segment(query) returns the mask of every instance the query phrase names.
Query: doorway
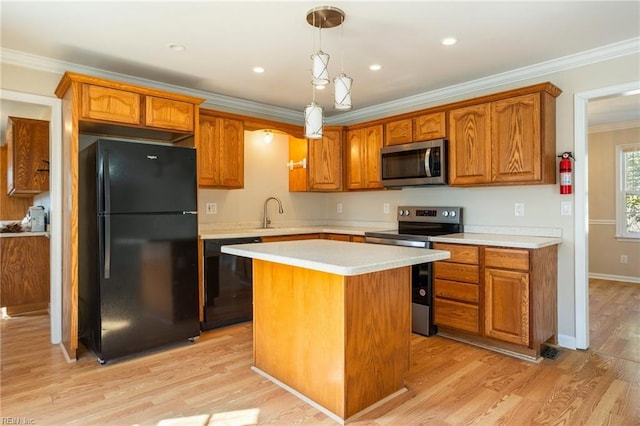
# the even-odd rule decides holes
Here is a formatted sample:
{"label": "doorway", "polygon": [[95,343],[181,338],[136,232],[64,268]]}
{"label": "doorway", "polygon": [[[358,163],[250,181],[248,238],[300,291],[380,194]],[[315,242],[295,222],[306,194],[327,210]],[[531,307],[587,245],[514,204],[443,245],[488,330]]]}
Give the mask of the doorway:
{"label": "doorway", "polygon": [[50,306],[49,310],[50,316],[50,333],[51,343],[56,344],[61,342],[62,317],[61,272],[62,259],[61,254],[61,205],[62,201],[61,192],[61,181],[62,173],[60,168],[62,152],[62,120],[61,99],[6,90],[0,90],[0,100],[3,104],[3,116],[13,114],[12,107],[16,111],[15,115],[20,115],[23,111],[48,109],[50,120],[50,139],[49,143],[50,163],[50,213]]}
{"label": "doorway", "polygon": [[640,81],[625,84],[603,88],[586,92],[576,93],[574,97],[574,105],[575,169],[575,218],[574,225],[575,247],[574,261],[575,297],[575,305],[576,349],[585,349],[589,348],[589,290],[588,263],[589,256],[588,233],[588,168],[586,163],[588,156],[588,102],[612,96],[621,96],[640,92]]}

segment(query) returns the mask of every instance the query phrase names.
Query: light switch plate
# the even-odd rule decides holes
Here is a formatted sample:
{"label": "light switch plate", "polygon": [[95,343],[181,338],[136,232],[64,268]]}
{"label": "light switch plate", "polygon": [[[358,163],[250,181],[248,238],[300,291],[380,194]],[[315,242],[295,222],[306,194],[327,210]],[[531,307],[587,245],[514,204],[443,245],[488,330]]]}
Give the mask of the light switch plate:
{"label": "light switch plate", "polygon": [[561,215],[564,216],[571,216],[572,214],[572,202],[568,200],[564,201],[561,201]]}
{"label": "light switch plate", "polygon": [[217,214],[217,203],[206,203],[206,214],[208,215],[213,214]]}

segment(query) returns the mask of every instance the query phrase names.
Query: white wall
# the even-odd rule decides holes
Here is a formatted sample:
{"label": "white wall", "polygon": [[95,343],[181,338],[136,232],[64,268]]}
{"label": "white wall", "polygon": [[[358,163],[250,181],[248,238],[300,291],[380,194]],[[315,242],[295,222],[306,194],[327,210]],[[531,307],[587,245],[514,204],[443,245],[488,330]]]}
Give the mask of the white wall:
{"label": "white wall", "polygon": [[[385,215],[382,211],[382,203],[387,202],[394,206],[400,204],[451,204],[464,206],[467,225],[556,228],[561,231],[564,243],[559,246],[558,296],[559,332],[561,339],[569,341],[576,336],[575,317],[576,302],[574,277],[575,263],[574,221],[584,219],[560,215],[560,200],[574,200],[573,196],[560,196],[557,185],[459,189],[455,188],[430,188],[334,194],[288,194],[287,189],[284,164],[287,160],[283,143],[276,136],[270,152],[259,147],[261,142],[246,138],[245,190],[201,190],[199,210],[202,222],[211,224],[238,221],[260,224],[263,199],[272,195],[282,197],[286,214],[275,215],[275,206],[269,206],[274,224],[280,220],[293,223],[301,219],[336,221],[374,221],[383,223],[395,220],[392,213]],[[557,100],[557,153],[574,150],[574,94],[636,81],[640,75],[640,54],[633,54],[572,69],[564,70],[470,94],[468,98],[501,91],[550,80],[564,91]],[[28,89],[31,79],[38,78],[37,91],[42,91],[42,82],[47,82],[52,94],[58,80],[48,73],[16,72],[15,67],[9,67],[11,72],[5,73],[7,66],[2,65],[2,87],[15,90]],[[217,202],[220,213],[214,217],[205,217],[203,206],[204,201]],[[513,215],[514,202],[524,202],[525,214],[522,218]],[[342,201],[344,209],[341,215],[335,212],[335,204]],[[438,103],[445,103],[460,99],[451,98]]]}

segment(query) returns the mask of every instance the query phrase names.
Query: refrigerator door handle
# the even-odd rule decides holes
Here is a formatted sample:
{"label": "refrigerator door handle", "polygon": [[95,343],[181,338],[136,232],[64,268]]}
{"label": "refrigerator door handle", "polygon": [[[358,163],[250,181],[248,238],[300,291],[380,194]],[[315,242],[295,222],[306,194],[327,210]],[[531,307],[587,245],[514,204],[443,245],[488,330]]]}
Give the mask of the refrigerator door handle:
{"label": "refrigerator door handle", "polygon": [[104,279],[110,279],[110,260],[111,244],[110,215],[105,215],[104,218]]}
{"label": "refrigerator door handle", "polygon": [[104,213],[109,214],[110,212],[110,183],[109,160],[109,151],[105,150],[103,154],[103,183],[104,205]]}

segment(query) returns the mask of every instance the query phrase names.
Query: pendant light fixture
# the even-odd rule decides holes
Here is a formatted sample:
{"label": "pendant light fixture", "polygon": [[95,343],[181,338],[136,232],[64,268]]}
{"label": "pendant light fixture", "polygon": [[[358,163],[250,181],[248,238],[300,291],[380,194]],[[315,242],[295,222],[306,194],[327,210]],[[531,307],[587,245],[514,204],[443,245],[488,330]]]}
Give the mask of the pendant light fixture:
{"label": "pendant light fixture", "polygon": [[[319,30],[319,49],[315,52],[315,36],[314,40],[314,52],[311,56],[312,62],[312,87],[313,101],[304,109],[305,119],[305,137],[315,139],[322,138],[323,109],[315,102],[315,88],[323,88],[330,83],[328,68],[330,55],[322,51],[322,29],[334,28],[343,24],[345,17],[343,10],[330,6],[322,6],[308,10],[306,18],[308,23]],[[344,73],[343,47],[342,50],[342,71],[334,80],[334,108],[340,110],[346,110],[351,109],[351,91],[352,79]],[[343,32],[341,32],[341,41],[343,45]]]}

